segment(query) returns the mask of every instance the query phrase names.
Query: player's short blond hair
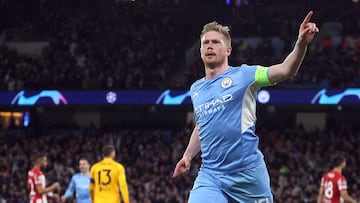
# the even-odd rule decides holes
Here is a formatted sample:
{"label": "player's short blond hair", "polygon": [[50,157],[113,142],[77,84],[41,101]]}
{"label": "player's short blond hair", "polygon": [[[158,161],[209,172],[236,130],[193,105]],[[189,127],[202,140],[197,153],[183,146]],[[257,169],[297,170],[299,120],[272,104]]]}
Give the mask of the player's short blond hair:
{"label": "player's short blond hair", "polygon": [[204,25],[204,26],[200,36],[200,42],[204,34],[211,31],[215,31],[220,33],[223,34],[223,35],[225,39],[225,43],[230,47],[231,47],[231,43],[230,28],[228,26],[224,26],[215,21],[214,21]]}

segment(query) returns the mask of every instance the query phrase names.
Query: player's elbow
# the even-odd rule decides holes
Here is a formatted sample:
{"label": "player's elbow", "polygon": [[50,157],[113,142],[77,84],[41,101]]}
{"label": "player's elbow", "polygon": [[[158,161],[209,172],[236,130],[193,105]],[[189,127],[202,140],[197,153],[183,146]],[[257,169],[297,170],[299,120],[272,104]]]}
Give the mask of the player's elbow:
{"label": "player's elbow", "polygon": [[48,191],[44,188],[40,186],[39,186],[36,188],[38,193],[41,194],[47,193]]}
{"label": "player's elbow", "polygon": [[283,66],[281,70],[282,73],[284,78],[286,79],[290,79],[294,78],[297,74],[300,67],[300,66],[295,63],[283,63],[282,66]]}
{"label": "player's elbow", "polygon": [[287,80],[294,78],[297,74],[298,70],[294,68],[288,66],[284,64],[276,64],[278,65],[271,66],[269,72],[269,80],[274,84],[282,81]]}
{"label": "player's elbow", "polygon": [[298,72],[297,70],[287,70],[289,71],[284,71],[282,76],[284,80],[287,80],[295,78]]}
{"label": "player's elbow", "polygon": [[280,73],[274,77],[273,77],[269,79],[272,84],[274,84],[287,80],[294,78],[297,75],[294,73],[287,72],[284,72]]}

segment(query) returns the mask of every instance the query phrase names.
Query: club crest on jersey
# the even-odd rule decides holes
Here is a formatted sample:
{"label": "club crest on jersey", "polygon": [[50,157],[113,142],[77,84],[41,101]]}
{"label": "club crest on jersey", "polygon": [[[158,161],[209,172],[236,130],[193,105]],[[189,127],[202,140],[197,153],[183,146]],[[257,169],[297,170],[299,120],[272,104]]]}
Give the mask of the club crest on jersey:
{"label": "club crest on jersey", "polygon": [[224,78],[221,82],[221,86],[224,88],[227,88],[231,86],[232,84],[232,79],[228,77]]}

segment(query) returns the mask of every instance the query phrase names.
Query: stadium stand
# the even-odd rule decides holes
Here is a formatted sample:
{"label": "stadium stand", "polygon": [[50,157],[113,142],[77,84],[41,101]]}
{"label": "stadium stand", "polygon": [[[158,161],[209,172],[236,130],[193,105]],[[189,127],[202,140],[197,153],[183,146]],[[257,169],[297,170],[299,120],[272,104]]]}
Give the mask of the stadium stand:
{"label": "stadium stand", "polygon": [[[121,129],[108,131],[95,128],[73,128],[69,130],[58,128],[50,129],[40,134],[28,134],[24,129],[1,131],[1,166],[0,185],[2,197],[9,202],[26,202],[27,198],[26,183],[26,172],[31,166],[29,155],[37,149],[49,152],[50,167],[45,171],[49,182],[60,180],[62,187],[66,187],[72,174],[77,171],[77,161],[81,156],[86,155],[94,162],[101,159],[99,152],[103,144],[113,143],[118,151],[117,160],[126,166],[129,189],[133,202],[151,202],[155,203],[170,202],[185,202],[201,162],[199,156],[192,164],[192,169],[189,175],[173,180],[171,176],[174,167],[183,152],[193,126],[189,124],[182,129],[173,128],[153,129]],[[348,158],[348,166],[345,172],[349,186],[349,193],[358,199],[360,195],[359,186],[359,174],[357,169],[359,165],[359,144],[360,128],[350,123],[346,124],[335,121],[329,121],[323,129],[319,128],[309,129],[291,122],[287,122],[287,127],[280,129],[264,123],[259,129],[260,147],[263,151],[269,168],[271,178],[272,188],[276,202],[315,202],[322,173],[328,169],[328,160],[331,153],[338,150],[345,152]]]}
{"label": "stadium stand", "polygon": [[[214,11],[214,4],[208,5],[204,1],[188,2],[173,1],[165,5],[162,1],[149,3],[134,1],[129,2],[115,1],[104,2],[95,0],[93,5],[80,1],[76,4],[62,4],[57,1],[45,1],[33,0],[25,6],[21,1],[3,2],[0,6],[3,16],[18,14],[17,18],[10,21],[2,20],[3,44],[0,49],[1,81],[0,90],[39,89],[95,90],[104,89],[162,89],[166,88],[187,89],[194,80],[202,76],[202,70],[198,55],[198,36],[203,24],[215,19],[231,26],[234,40],[231,61],[234,65],[242,63],[270,65],[279,62],[290,49],[295,38],[300,16],[311,8],[315,10],[314,20],[319,24],[321,32],[313,44],[299,76],[295,79],[280,85],[281,88],[304,88],[325,87],[338,88],[358,86],[360,82],[359,72],[357,66],[359,62],[360,46],[359,3],[334,1],[327,8],[324,3],[305,2],[290,2],[276,1],[270,5],[269,1],[250,1],[248,5],[230,6],[220,1],[214,1],[218,11]],[[18,42],[37,41],[45,42],[37,48],[38,56],[30,56],[23,53],[25,48],[19,49]],[[185,54],[191,50],[195,50],[190,59]],[[204,13],[196,12],[203,3]],[[347,12],[336,12],[340,8]],[[230,13],[230,15],[219,15],[222,13]],[[181,15],[185,11],[189,15]]]}

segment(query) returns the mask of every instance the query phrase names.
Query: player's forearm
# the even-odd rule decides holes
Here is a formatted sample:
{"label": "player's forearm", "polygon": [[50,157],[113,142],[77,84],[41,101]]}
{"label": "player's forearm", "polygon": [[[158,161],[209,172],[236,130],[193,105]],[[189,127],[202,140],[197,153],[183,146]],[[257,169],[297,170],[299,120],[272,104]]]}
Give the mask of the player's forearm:
{"label": "player's forearm", "polygon": [[306,53],[307,47],[307,45],[298,41],[297,42],[293,50],[285,59],[282,63],[274,65],[269,68],[269,79],[272,84],[275,84],[284,80],[286,80],[295,77],[302,63]]}
{"label": "player's forearm", "polygon": [[74,193],[75,191],[75,186],[72,184],[70,184],[68,189],[65,191],[64,196],[67,198],[71,197]]}
{"label": "player's forearm", "polygon": [[356,200],[351,197],[352,196],[347,195],[345,196],[343,196],[343,198],[345,203],[356,203]]}
{"label": "player's forearm", "polygon": [[323,196],[321,195],[319,195],[317,199],[317,203],[323,203]]}
{"label": "player's forearm", "polygon": [[56,189],[55,188],[52,184],[51,186],[43,188],[44,187],[40,187],[42,186],[37,187],[37,191],[41,194],[52,192],[52,191]]}
{"label": "player's forearm", "polygon": [[190,138],[189,143],[183,155],[183,157],[189,158],[190,160],[198,154],[200,150],[200,142],[198,130],[198,126],[197,125],[195,126]]}
{"label": "player's forearm", "polygon": [[292,52],[286,57],[284,61],[280,64],[282,67],[285,79],[288,79],[293,77],[297,74],[304,59],[307,49],[307,45],[299,42],[300,41],[297,41]]}
{"label": "player's forearm", "polygon": [[64,194],[64,197],[67,198],[71,197],[73,194],[73,192],[67,190]]}
{"label": "player's forearm", "polygon": [[122,196],[124,203],[129,203],[130,201],[128,189],[127,185],[125,185],[120,188]]}
{"label": "player's forearm", "polygon": [[89,189],[89,193],[92,200],[93,202],[94,200],[94,190],[93,186],[94,188],[93,184],[90,184]]}

